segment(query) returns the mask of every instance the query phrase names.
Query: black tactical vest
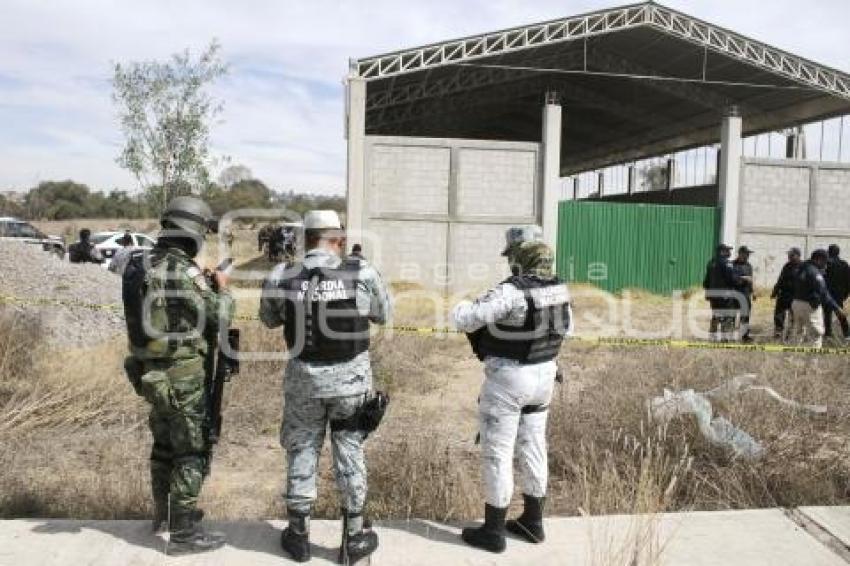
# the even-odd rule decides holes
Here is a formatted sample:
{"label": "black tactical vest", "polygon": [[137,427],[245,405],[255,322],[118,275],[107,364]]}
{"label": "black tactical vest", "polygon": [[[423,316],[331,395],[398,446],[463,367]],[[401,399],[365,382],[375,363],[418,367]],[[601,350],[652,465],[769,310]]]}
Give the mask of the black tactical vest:
{"label": "black tactical vest", "polygon": [[147,290],[146,281],[145,257],[143,250],[131,251],[131,257],[126,266],[122,276],[122,299],[127,329],[130,343],[134,346],[145,347],[150,339],[144,329],[143,321],[144,317],[143,309]]}
{"label": "black tactical vest", "polygon": [[809,260],[803,262],[794,275],[794,299],[806,302],[810,304],[812,308],[816,308],[821,305],[820,287],[817,278],[822,275],[817,266]]}
{"label": "black tactical vest", "polygon": [[479,359],[483,360],[488,356],[512,359],[524,363],[541,363],[555,359],[570,325],[569,303],[566,287],[557,277],[552,279],[542,279],[531,276],[513,276],[503,282],[511,284],[524,293],[527,304],[526,318],[522,326],[513,326],[498,323],[486,326],[471,335],[470,340]]}
{"label": "black tactical vest", "polygon": [[338,268],[316,268],[309,270],[303,266],[297,274],[281,282],[280,286],[284,294],[284,336],[289,350],[294,357],[302,361],[331,363],[349,361],[369,348],[369,319],[357,311],[356,294],[360,268],[360,261],[345,260]]}

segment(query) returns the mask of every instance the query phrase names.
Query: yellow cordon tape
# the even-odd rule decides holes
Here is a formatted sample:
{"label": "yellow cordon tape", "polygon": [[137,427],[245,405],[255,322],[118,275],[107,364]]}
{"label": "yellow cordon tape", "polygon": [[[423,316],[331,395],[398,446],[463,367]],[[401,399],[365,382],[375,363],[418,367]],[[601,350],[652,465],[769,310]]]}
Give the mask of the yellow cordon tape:
{"label": "yellow cordon tape", "polygon": [[[850,348],[821,348],[790,346],[778,344],[756,344],[724,343],[693,341],[663,338],[657,339],[645,339],[617,337],[571,336],[568,340],[604,346],[641,347],[662,347],[682,349],[732,350],[749,352],[800,353],[828,354],[837,355],[850,355]],[[394,326],[388,328],[395,331],[423,334],[461,334],[458,330],[451,328],[421,327],[408,326]]]}
{"label": "yellow cordon tape", "polygon": [[[646,339],[618,337],[571,336],[569,340],[602,346],[621,347],[661,347],[681,349],[727,350],[749,352],[791,353],[812,354],[850,355],[850,348],[820,348],[793,346],[778,344],[749,344],[694,341],[661,338],[657,339]],[[77,301],[44,298],[28,299],[5,295],[0,295],[0,304],[9,304],[25,306],[67,306],[97,310],[121,311],[123,307],[118,304],[100,304]],[[458,329],[444,327],[423,327],[403,325],[387,327],[385,329],[397,332],[427,335],[436,334],[463,334]],[[260,319],[256,316],[238,315],[233,318],[239,321],[256,321]]]}

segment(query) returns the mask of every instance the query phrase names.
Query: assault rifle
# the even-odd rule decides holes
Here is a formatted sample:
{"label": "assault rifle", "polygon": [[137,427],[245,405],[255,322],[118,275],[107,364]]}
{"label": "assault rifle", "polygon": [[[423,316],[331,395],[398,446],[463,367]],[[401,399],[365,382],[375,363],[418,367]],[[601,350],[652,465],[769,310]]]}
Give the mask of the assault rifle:
{"label": "assault rifle", "polygon": [[[217,332],[207,337],[208,350],[204,365],[205,369],[205,382],[204,386],[206,417],[205,429],[207,446],[209,451],[217,443],[220,437],[222,425],[222,405],[224,384],[230,380],[231,376],[239,373],[240,365],[236,355],[239,351],[240,331],[235,328],[228,328],[227,333],[228,354],[219,346],[219,336],[223,337],[223,332]],[[227,271],[234,260],[228,258],[217,267],[217,271]],[[218,291],[217,287],[210,278],[214,290]]]}

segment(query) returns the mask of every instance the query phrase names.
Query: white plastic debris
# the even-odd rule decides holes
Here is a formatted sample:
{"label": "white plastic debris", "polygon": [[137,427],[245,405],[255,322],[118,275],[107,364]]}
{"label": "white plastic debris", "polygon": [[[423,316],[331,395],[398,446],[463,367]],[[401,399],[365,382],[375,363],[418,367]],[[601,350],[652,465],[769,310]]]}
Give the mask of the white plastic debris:
{"label": "white plastic debris", "polygon": [[697,392],[691,389],[675,392],[665,388],[663,396],[653,398],[649,403],[650,413],[654,419],[666,423],[682,415],[694,415],[701,434],[713,444],[730,448],[738,458],[758,459],[764,452],[763,446],[746,432],[737,427],[724,417],[714,417],[710,399],[723,399],[749,392],[762,392],[783,405],[815,414],[824,414],[828,410],[825,406],[803,404],[783,397],[770,387],[754,385],[757,376],[753,374],[745,374],[733,378],[713,389],[706,392]]}

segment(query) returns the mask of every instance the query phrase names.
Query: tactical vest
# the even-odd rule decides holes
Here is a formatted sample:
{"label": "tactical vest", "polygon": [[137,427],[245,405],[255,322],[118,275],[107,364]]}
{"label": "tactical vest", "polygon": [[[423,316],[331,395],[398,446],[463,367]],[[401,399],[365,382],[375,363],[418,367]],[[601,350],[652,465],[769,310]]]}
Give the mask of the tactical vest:
{"label": "tactical vest", "polygon": [[542,363],[556,358],[570,325],[569,299],[566,287],[558,278],[544,279],[528,276],[513,276],[504,281],[513,285],[525,295],[527,306],[527,313],[523,326],[515,326],[498,323],[484,327],[470,337],[475,352],[481,361],[490,356],[516,360],[522,363]]}
{"label": "tactical vest", "polygon": [[816,308],[821,305],[820,287],[817,280],[818,276],[821,275],[820,270],[810,261],[804,261],[794,275],[794,299],[806,302],[810,304],[812,308]]}
{"label": "tactical vest", "polygon": [[318,268],[308,269],[302,266],[297,274],[281,282],[280,286],[284,294],[284,336],[288,349],[295,358],[309,362],[337,363],[347,361],[368,350],[369,346],[369,319],[357,311],[356,295],[360,269],[360,261],[345,260],[338,268]]}
{"label": "tactical vest", "polygon": [[731,268],[729,264],[728,260],[716,257],[710,261],[708,269],[709,273],[708,282],[709,280],[709,285],[706,289],[715,290],[730,290],[731,286],[728,280],[728,273]]}
{"label": "tactical vest", "polygon": [[[156,249],[152,251],[139,250],[133,251],[122,275],[122,299],[129,341],[133,347],[146,349],[149,355],[167,357],[177,348],[183,346],[202,348],[203,337],[199,335],[189,336],[197,327],[197,313],[193,299],[185,296],[176,286],[176,270],[180,267],[178,258],[164,250]],[[183,337],[169,336],[180,333]],[[149,298],[150,293],[157,293]],[[172,296],[169,291],[176,292]]]}

